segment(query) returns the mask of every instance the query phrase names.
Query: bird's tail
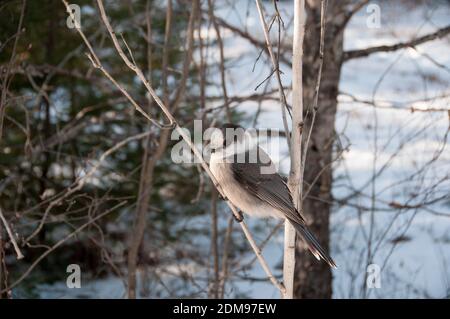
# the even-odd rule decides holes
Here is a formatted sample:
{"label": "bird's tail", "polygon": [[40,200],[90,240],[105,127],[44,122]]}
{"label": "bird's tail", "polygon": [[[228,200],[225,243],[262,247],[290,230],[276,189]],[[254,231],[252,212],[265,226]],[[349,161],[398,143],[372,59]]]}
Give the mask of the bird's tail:
{"label": "bird's tail", "polygon": [[302,225],[296,222],[291,221],[291,223],[307,245],[308,248],[311,252],[318,260],[322,259],[327,262],[330,267],[337,268],[336,264],[330,256],[325,251],[321,246],[316,238],[313,234],[307,227],[306,225]]}

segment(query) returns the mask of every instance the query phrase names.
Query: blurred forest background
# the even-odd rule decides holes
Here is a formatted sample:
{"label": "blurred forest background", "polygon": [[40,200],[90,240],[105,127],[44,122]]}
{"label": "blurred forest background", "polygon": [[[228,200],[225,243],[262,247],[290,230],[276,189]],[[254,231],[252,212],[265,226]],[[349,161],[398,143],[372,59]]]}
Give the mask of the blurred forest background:
{"label": "blurred forest background", "polygon": [[[127,98],[86,56],[87,49],[78,32],[68,27],[65,3],[57,0],[0,0],[0,213],[0,298],[125,298],[203,297],[218,298],[243,297],[279,297],[263,273],[242,233],[198,164],[174,164],[169,154],[177,140],[171,140],[172,131],[150,122],[132,106]],[[386,298],[395,297],[446,298],[450,297],[450,154],[448,148],[450,84],[450,3],[446,1],[402,1],[328,0],[327,4],[324,60],[318,110],[307,109],[305,128],[317,116],[306,161],[304,209],[309,222],[340,267],[332,271],[298,246],[295,291],[298,298]],[[139,0],[103,1],[114,30],[165,104],[169,106],[180,125],[192,131],[194,118],[203,120],[203,128],[231,121],[247,127],[283,129],[277,85],[254,2],[242,0]],[[117,54],[99,14],[96,0],[75,0],[81,8],[81,28],[106,70],[148,115],[162,123],[167,121],[140,81]],[[293,1],[262,1],[288,100],[290,104]],[[319,66],[320,0],[308,0],[304,61],[305,105],[312,105]],[[281,278],[283,234],[278,220],[248,220],[251,229],[276,275]],[[67,268],[71,263],[81,266],[82,289],[66,288]],[[381,288],[369,289],[366,284],[368,265],[376,263],[381,269]],[[271,154],[286,174],[289,158],[285,147],[280,154]],[[24,258],[18,259],[6,226],[10,228]],[[379,10],[380,26],[368,23]]]}

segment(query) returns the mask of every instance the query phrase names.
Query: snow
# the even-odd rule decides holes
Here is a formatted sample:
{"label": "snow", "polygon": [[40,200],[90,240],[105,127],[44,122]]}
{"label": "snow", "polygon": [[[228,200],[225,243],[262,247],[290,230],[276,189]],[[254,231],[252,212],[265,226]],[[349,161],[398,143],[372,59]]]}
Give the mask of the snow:
{"label": "snow", "polygon": [[[439,68],[424,56],[425,52],[441,65],[450,65],[448,40],[438,40],[418,47],[391,53],[380,53],[345,63],[342,72],[340,90],[362,100],[376,100],[380,108],[375,109],[367,104],[354,102],[342,95],[339,100],[336,128],[349,148],[334,168],[334,183],[333,194],[334,198],[344,198],[359,189],[363,193],[349,202],[369,209],[361,214],[354,206],[346,205],[334,207],[331,219],[332,234],[331,253],[340,267],[333,271],[333,298],[362,297],[366,269],[367,235],[370,230],[370,213],[375,144],[374,138],[375,116],[377,120],[377,141],[375,171],[383,170],[375,181],[376,207],[374,214],[373,248],[378,247],[371,261],[381,266],[381,288],[367,290],[369,298],[446,297],[449,293],[449,271],[447,265],[450,261],[448,234],[450,227],[450,218],[419,209],[389,210],[389,203],[419,203],[425,199],[420,193],[450,173],[450,151],[442,146],[449,142],[442,140],[449,124],[447,113],[410,112],[411,106],[417,109],[436,108],[449,108],[448,90],[450,78],[448,69]],[[380,30],[367,28],[365,9],[352,19],[345,33],[345,50],[358,49],[376,45],[392,44],[425,34],[447,24],[449,8],[445,6],[433,8],[423,7],[408,8],[408,15],[401,6],[381,3],[382,23]],[[252,68],[258,52],[242,40],[231,37],[225,39],[225,55],[233,61],[237,52],[248,54],[239,57],[238,65],[227,72],[231,94],[250,95],[271,70],[260,61],[252,73]],[[275,102],[263,102],[258,127],[283,128],[279,104]],[[237,289],[257,298],[278,298],[277,290],[267,282],[237,283]],[[264,249],[264,254],[273,268],[282,260],[282,233]],[[242,10],[222,10],[221,15],[237,26],[245,17],[236,18],[236,11],[245,14],[247,3],[237,1],[236,6]],[[289,164],[286,147],[282,147],[280,153],[270,153],[275,161],[282,160],[281,167],[286,174]],[[255,102],[245,102],[238,107],[252,119],[257,107]],[[430,196],[434,198],[445,195],[450,187],[450,182],[440,183]],[[250,34],[263,40],[259,24],[246,24]],[[433,211],[450,214],[448,205],[437,204],[430,206]],[[255,277],[265,277],[262,269],[256,264],[250,274]],[[290,12],[291,1],[279,2],[284,14]],[[290,71],[282,69],[284,85],[290,85]],[[425,167],[421,176],[410,176],[421,167]],[[400,236],[406,239],[395,245],[390,241]],[[440,149],[442,153],[436,161],[431,161]],[[413,191],[418,193],[417,198],[410,198]],[[277,88],[273,80],[269,87]],[[260,223],[252,220],[251,225]],[[289,21],[285,14],[284,20]]]}
{"label": "snow", "polygon": [[[363,193],[351,198],[347,205],[334,205],[331,220],[331,253],[340,268],[333,270],[333,298],[361,298],[365,281],[367,244],[371,226],[372,191],[376,193],[373,228],[372,247],[375,251],[372,261],[381,267],[381,288],[367,290],[368,298],[442,298],[450,295],[450,218],[441,214],[450,214],[449,203],[437,203],[429,206],[429,210],[419,208],[392,210],[389,204],[393,202],[411,205],[449,194],[450,184],[448,180],[436,186],[429,198],[422,192],[450,173],[450,150],[442,147],[449,142],[442,140],[450,122],[447,113],[411,112],[411,108],[448,108],[449,103],[450,61],[448,39],[434,41],[418,47],[391,53],[381,53],[344,63],[339,90],[362,100],[376,100],[380,107],[376,108],[361,102],[354,102],[345,95],[339,97],[336,129],[348,149],[334,166],[333,197],[341,199],[359,190]],[[352,19],[345,32],[345,50],[358,49],[376,45],[392,44],[431,32],[437,27],[448,24],[449,7],[444,5],[433,8],[421,6],[405,8],[385,1],[381,5],[381,29],[366,28],[367,15],[364,9]],[[252,70],[258,52],[245,40],[226,31],[223,35],[227,68],[228,91],[230,96],[253,94],[256,86],[270,74],[270,65],[265,54]],[[233,1],[234,6],[220,6],[219,15],[232,25],[241,26],[244,21],[249,33],[262,40],[263,36],[257,17],[257,12],[252,1]],[[254,298],[278,298],[279,294],[269,281],[248,282],[237,279],[227,286],[226,298],[244,294]],[[121,281],[115,278],[89,282],[82,293],[102,298],[122,298],[124,293]],[[257,127],[283,129],[279,102],[266,101],[261,106],[262,110]],[[281,275],[283,236],[280,231],[262,251],[275,275]],[[246,219],[251,228],[261,227],[265,230],[255,236],[260,243],[276,224],[273,220]],[[279,152],[269,152],[285,174],[288,170],[287,147],[282,146]],[[254,102],[243,102],[237,108],[245,113],[251,124],[258,105]],[[60,293],[57,285],[43,289],[42,297],[77,297],[73,294]],[[293,4],[290,0],[278,3],[284,19],[288,23]],[[265,278],[265,273],[256,261],[247,273],[252,277]],[[216,47],[210,47],[208,59],[218,61],[220,56]],[[284,66],[282,78],[284,85],[291,85],[290,72]],[[200,34],[215,39],[214,29],[205,29]],[[424,56],[424,52],[448,69],[440,68]],[[371,181],[375,164],[375,171],[382,169],[374,185]],[[245,264],[254,257],[250,251],[241,264]],[[221,94],[219,86],[208,93]],[[226,213],[222,213],[221,227],[225,225]],[[219,74],[209,74],[219,84]],[[437,150],[441,150],[440,157],[432,162]],[[270,88],[276,88],[276,81],[270,81]],[[391,240],[404,238],[395,245]],[[422,167],[421,174],[411,175]],[[358,205],[365,207],[363,211],[356,209]],[[264,1],[267,13],[270,5]],[[375,142],[376,146],[376,160],[374,164]],[[257,91],[262,92],[264,84]]]}

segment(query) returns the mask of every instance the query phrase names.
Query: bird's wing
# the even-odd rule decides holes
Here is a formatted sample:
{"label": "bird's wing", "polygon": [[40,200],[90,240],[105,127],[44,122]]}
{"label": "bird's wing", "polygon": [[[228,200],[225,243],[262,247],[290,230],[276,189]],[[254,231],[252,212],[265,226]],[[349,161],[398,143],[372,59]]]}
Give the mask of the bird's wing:
{"label": "bird's wing", "polygon": [[296,209],[293,203],[289,189],[282,177],[276,171],[267,154],[264,151],[258,152],[257,161],[250,161],[247,154],[244,162],[235,160],[230,165],[234,178],[254,196],[267,203],[276,209],[284,213],[285,217],[289,220],[303,239],[310,250],[317,259],[323,259],[332,267],[336,268],[336,264],[333,260],[322,247],[316,238],[306,225],[305,220]]}
{"label": "bird's wing", "polygon": [[290,192],[284,180],[275,170],[273,164],[267,154],[260,149],[257,155],[253,161],[247,151],[244,163],[236,158],[230,166],[233,173],[234,178],[254,196],[267,203],[276,209],[283,212],[287,218],[300,224],[305,226],[305,221],[295,208]]}

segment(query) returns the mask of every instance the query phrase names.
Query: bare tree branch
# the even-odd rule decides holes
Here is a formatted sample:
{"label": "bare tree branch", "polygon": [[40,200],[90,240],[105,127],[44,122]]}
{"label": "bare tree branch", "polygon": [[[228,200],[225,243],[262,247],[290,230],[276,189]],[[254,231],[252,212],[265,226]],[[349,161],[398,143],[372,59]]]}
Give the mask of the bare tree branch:
{"label": "bare tree branch", "polygon": [[[266,43],[263,41],[261,41],[243,30],[237,27],[230,24],[226,21],[218,17],[215,18],[218,24],[247,40],[253,45],[258,48],[263,50],[267,53],[269,53],[268,50]],[[279,56],[279,60],[285,64],[290,66],[291,65],[291,61],[280,52]],[[286,48],[282,46],[283,49],[288,49]]]}
{"label": "bare tree branch", "polygon": [[[292,130],[290,159],[291,157],[290,169],[288,181],[288,185],[292,195],[293,202],[297,210],[301,213],[303,202],[302,198],[303,188],[302,149],[302,138],[304,121],[303,116],[303,44],[304,40],[306,19],[305,0],[295,0],[294,5],[293,57],[292,62]],[[284,263],[283,268],[284,280],[289,287],[288,292],[285,297],[291,299],[294,297],[294,281],[295,259],[296,231],[290,222],[286,218],[285,223]]]}
{"label": "bare tree branch", "polygon": [[380,52],[391,52],[396,51],[400,49],[417,46],[426,42],[431,41],[442,38],[446,36],[450,33],[450,26],[447,26],[427,35],[420,37],[414,39],[406,42],[402,42],[392,45],[385,45],[372,47],[364,49],[356,50],[352,50],[344,52],[343,62],[345,62],[352,59],[366,57],[372,54]]}
{"label": "bare tree branch", "polygon": [[[278,85],[279,95],[280,100],[281,104],[282,117],[284,129],[287,133],[289,131],[286,112],[288,108],[284,91],[283,85],[281,79],[278,60],[276,59],[272,49],[272,47],[269,34],[269,30],[264,17],[264,11],[262,6],[259,0],[256,0],[256,5],[261,23],[264,33],[267,48],[272,62],[272,66],[275,73]],[[291,152],[291,144],[290,137],[291,136],[287,135],[287,140],[289,152]],[[279,16],[278,19],[282,19]],[[280,23],[280,20],[277,21]]]}
{"label": "bare tree branch", "polygon": [[15,239],[14,235],[11,230],[11,229],[4,216],[1,207],[0,210],[0,218],[4,225],[8,234],[15,250],[17,257],[17,259],[21,259],[25,257],[24,256],[21,251]]}
{"label": "bare tree branch", "polygon": [[10,290],[15,287],[26,278],[37,265],[47,256],[53,251],[59,247],[68,240],[77,234],[90,225],[94,223],[98,220],[109,214],[117,209],[127,203],[126,201],[122,201],[110,209],[104,212],[93,218],[86,223],[79,227],[68,235],[49,248],[33,262],[25,272],[13,283],[1,291],[0,290],[0,295]]}
{"label": "bare tree branch", "polygon": [[223,42],[219,26],[216,20],[216,16],[214,14],[214,5],[212,0],[208,0],[208,10],[210,19],[214,27],[217,39],[219,50],[220,60],[219,64],[221,79],[221,83],[224,102],[227,118],[230,123],[232,119],[230,108],[229,105],[229,101],[226,82],[225,66],[224,49]]}
{"label": "bare tree branch", "polygon": [[1,89],[0,98],[0,140],[2,136],[3,126],[3,120],[5,112],[6,106],[6,97],[10,81],[9,77],[13,64],[16,54],[17,46],[19,38],[22,28],[23,20],[25,12],[26,4],[26,0],[22,0],[22,5],[21,12],[17,29],[15,40],[14,42],[11,56],[3,78]]}
{"label": "bare tree branch", "polygon": [[[145,86],[147,90],[153,98],[169,121],[174,127],[190,148],[196,157],[200,162],[203,168],[207,173],[211,179],[221,195],[225,198],[223,191],[217,180],[210,170],[201,153],[193,143],[190,138],[182,128],[180,127],[167,106],[163,103],[154,90],[149,82],[145,77],[141,69],[130,61],[123,51],[118,41],[114,31],[110,23],[105,11],[102,0],[96,0],[99,7],[101,18],[106,27],[115,47],[117,52],[128,67],[135,72],[138,77]],[[258,259],[262,267],[272,284],[283,294],[285,293],[285,288],[276,278],[272,273],[260,250],[257,245],[244,221],[241,221],[239,224]],[[240,214],[231,202],[227,201],[228,205],[237,219],[240,219]],[[62,0],[67,8],[68,5],[66,0]],[[90,53],[96,57],[95,53],[92,49]],[[76,30],[81,34],[84,32],[80,29]],[[92,58],[91,61],[94,65],[95,62]],[[86,41],[87,41],[86,37],[82,38]]]}

